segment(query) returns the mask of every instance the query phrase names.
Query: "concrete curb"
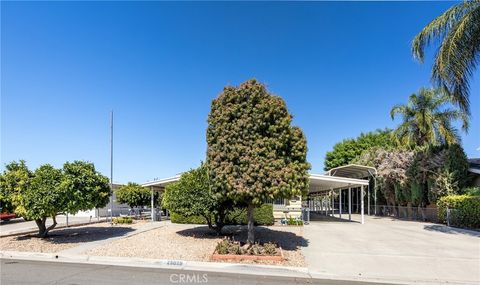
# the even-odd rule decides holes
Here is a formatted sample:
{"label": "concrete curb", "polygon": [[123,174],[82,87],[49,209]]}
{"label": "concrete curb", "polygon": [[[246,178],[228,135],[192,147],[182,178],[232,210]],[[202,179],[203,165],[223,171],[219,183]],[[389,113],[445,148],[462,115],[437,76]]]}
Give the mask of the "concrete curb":
{"label": "concrete curb", "polygon": [[58,262],[82,264],[90,264],[150,268],[199,271],[214,272],[244,274],[253,275],[289,277],[296,278],[311,278],[306,267],[290,267],[282,266],[260,265],[241,264],[231,263],[205,262],[176,260],[158,259],[135,258],[129,257],[112,257],[62,254],[54,253],[14,252],[16,251],[0,251],[0,259],[15,259],[29,261],[37,261]]}
{"label": "concrete curb", "polygon": [[93,256],[52,253],[21,252],[10,251],[0,251],[0,259],[11,259],[29,261],[36,261],[81,264],[92,264],[108,266],[117,266],[159,269],[192,271],[213,272],[262,276],[300,278],[331,281],[340,281],[363,282],[367,284],[426,284],[430,285],[435,284],[450,284],[472,285],[476,282],[457,282],[450,280],[411,280],[407,278],[401,280],[397,279],[375,278],[352,276],[339,276],[313,271],[305,267],[294,267],[253,264],[222,263],[220,262],[206,262],[175,260],[122,257]]}

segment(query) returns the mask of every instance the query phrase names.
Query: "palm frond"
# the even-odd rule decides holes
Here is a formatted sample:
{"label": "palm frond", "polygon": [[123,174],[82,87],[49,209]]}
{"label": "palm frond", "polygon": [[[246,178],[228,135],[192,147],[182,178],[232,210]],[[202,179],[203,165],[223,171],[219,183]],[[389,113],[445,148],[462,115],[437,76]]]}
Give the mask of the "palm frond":
{"label": "palm frond", "polygon": [[469,2],[463,2],[456,5],[452,7],[445,12],[440,16],[431,21],[414,39],[412,43],[412,52],[415,57],[423,63],[424,57],[424,52],[425,46],[431,44],[435,39],[442,40],[449,31],[451,27],[455,25],[460,18],[471,9],[471,4],[477,2],[477,5],[479,1],[473,1]]}
{"label": "palm frond", "polygon": [[480,44],[480,2],[476,7],[457,21],[443,41],[437,53],[435,61],[432,68],[432,78],[436,84],[445,88],[453,99],[461,108],[464,112],[469,113],[469,82],[477,66],[479,60]]}
{"label": "palm frond", "polygon": [[390,112],[390,115],[392,120],[394,119],[396,114],[402,114],[407,115],[408,111],[408,107],[404,105],[399,105],[401,104],[393,106]]}

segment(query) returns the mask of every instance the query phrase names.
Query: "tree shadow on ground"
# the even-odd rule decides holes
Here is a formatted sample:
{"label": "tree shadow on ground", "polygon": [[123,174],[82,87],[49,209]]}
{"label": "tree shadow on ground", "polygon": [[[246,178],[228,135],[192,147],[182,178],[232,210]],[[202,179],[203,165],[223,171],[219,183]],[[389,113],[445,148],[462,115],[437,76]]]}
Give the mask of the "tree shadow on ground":
{"label": "tree shadow on ground", "polygon": [[[268,227],[256,226],[255,229],[255,241],[261,244],[269,242],[272,242],[277,244],[285,250],[296,250],[302,247],[308,247],[308,240],[301,236],[289,231],[281,230],[277,230]],[[229,237],[244,244],[247,240],[247,227],[242,225],[237,225],[235,226],[225,226],[222,231],[222,233],[219,237],[213,230],[211,230],[206,226],[200,226],[178,231],[177,234],[184,236],[199,238],[210,238]]]}
{"label": "tree shadow on ground", "polygon": [[433,224],[435,225],[425,225],[423,230],[440,232],[450,234],[456,234],[467,235],[476,237],[480,237],[480,231],[478,231],[467,229],[457,228],[453,227],[449,227],[445,225]]}
{"label": "tree shadow on ground", "polygon": [[[47,237],[42,239],[43,240],[55,244],[63,244],[80,243],[103,240],[114,237],[126,236],[130,232],[134,231],[132,227],[112,226],[101,227],[95,226],[87,226],[89,227],[73,228],[65,228],[56,230],[52,230]],[[40,239],[39,235],[33,234],[28,234],[30,235],[19,236],[14,239],[16,240],[21,240]]]}

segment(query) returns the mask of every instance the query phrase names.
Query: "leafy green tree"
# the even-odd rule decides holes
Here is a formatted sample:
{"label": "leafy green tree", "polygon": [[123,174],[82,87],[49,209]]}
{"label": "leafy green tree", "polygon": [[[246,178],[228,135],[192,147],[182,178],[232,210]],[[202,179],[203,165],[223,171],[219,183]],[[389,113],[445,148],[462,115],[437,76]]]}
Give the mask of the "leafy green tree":
{"label": "leafy green tree", "polygon": [[385,149],[390,149],[394,147],[394,142],[391,137],[391,130],[387,129],[383,130],[377,130],[372,132],[364,133],[354,139],[346,139],[334,145],[333,150],[327,153],[324,162],[324,169],[327,170],[337,167],[353,163],[355,163],[364,152],[376,147],[381,147]]}
{"label": "leafy green tree", "polygon": [[[35,170],[29,186],[23,194],[23,199],[22,204],[25,210],[25,212],[21,214],[28,220],[34,220],[39,230],[39,235],[43,237],[47,236],[49,231],[53,229],[57,225],[56,218],[57,214],[64,211],[68,196],[66,191],[67,190],[61,187],[63,176],[61,171],[48,164],[44,164]],[[46,227],[46,221],[48,217],[52,217],[53,223],[48,227]]]}
{"label": "leafy green tree", "polygon": [[462,121],[462,130],[468,130],[468,117],[462,112],[455,109],[449,108],[450,98],[443,93],[440,89],[431,89],[421,88],[418,93],[410,96],[407,104],[394,106],[391,110],[391,118],[394,119],[397,114],[402,115],[402,122],[393,133],[400,144],[409,145],[413,147],[418,146],[449,144],[457,144],[460,140],[457,129],[453,126],[453,122],[458,120]]}
{"label": "leafy green tree", "polygon": [[[2,198],[10,203],[16,214],[23,217],[28,220],[35,220],[38,228],[40,237],[46,237],[49,231],[53,229],[56,225],[56,215],[60,213],[69,213],[74,214],[79,211],[91,209],[97,207],[102,207],[107,204],[110,190],[107,178],[96,171],[93,164],[80,161],[76,161],[72,163],[65,163],[63,169],[56,169],[50,165],[46,164],[39,167],[33,173],[29,171],[24,161],[10,163],[6,165],[5,170],[0,177],[0,185],[2,189]],[[52,217],[53,223],[50,227],[46,227],[46,222],[48,217]]]}
{"label": "leafy green tree", "polygon": [[66,162],[63,167],[63,173],[64,177],[62,182],[62,186],[65,190],[68,196],[66,207],[64,211],[69,213],[74,214],[80,211],[84,211],[96,208],[100,208],[106,206],[109,200],[110,192],[109,179],[97,171],[93,163],[82,161],[74,161],[73,163]]}
{"label": "leafy green tree", "polygon": [[230,200],[247,205],[248,229],[248,243],[254,243],[254,208],[261,205],[266,198],[289,198],[293,196],[301,195],[308,191],[308,170],[310,166],[306,159],[307,148],[305,136],[300,128],[291,126],[292,118],[287,109],[284,101],[280,97],[271,95],[262,84],[253,79],[245,82],[238,87],[225,87],[222,93],[212,102],[211,111],[208,118],[207,139],[207,162],[213,190],[217,199],[221,201]]}
{"label": "leafy green tree", "polygon": [[28,168],[24,160],[20,160],[19,162],[12,162],[6,165],[5,164],[5,169],[0,176],[0,200],[2,211],[21,213],[25,211],[21,204],[22,194],[27,188],[29,186],[31,178],[33,174]]}
{"label": "leafy green tree", "polygon": [[464,1],[456,4],[441,15],[429,23],[414,39],[412,45],[412,51],[415,57],[423,63],[425,57],[424,52],[426,46],[433,43],[440,42],[439,50],[436,54],[432,70],[432,79],[439,87],[444,88],[451,97],[455,103],[458,103],[462,110],[469,113],[469,90],[471,77],[473,76],[480,57],[480,0],[474,0],[472,1]]}
{"label": "leafy green tree", "polygon": [[[149,189],[142,186],[136,183],[130,182],[128,184],[121,187],[115,191],[117,202],[122,203],[128,204],[131,208],[148,205],[151,203],[151,193]],[[159,199],[154,199],[157,200]]]}
{"label": "leafy green tree", "polygon": [[200,167],[189,171],[182,174],[178,182],[167,185],[166,189],[163,195],[162,204],[164,208],[168,209],[173,213],[181,213],[182,216],[187,217],[202,216],[207,222],[209,228],[213,229],[220,233],[225,223],[226,212],[228,208],[227,202],[219,203],[211,190],[207,166],[203,162]]}

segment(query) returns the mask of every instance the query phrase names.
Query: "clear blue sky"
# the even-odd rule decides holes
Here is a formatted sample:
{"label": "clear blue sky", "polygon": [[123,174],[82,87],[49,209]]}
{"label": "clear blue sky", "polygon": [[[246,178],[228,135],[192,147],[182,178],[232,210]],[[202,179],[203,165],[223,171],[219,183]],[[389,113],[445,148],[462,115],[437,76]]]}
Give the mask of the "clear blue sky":
{"label": "clear blue sky", "polygon": [[[31,168],[47,162],[59,167],[65,162],[78,159],[92,161],[102,173],[109,175],[109,111],[115,110],[115,151],[114,182],[140,182],[170,176],[197,166],[205,157],[206,146],[205,137],[206,121],[211,102],[227,84],[237,85],[253,76],[265,83],[272,92],[284,98],[296,124],[306,132],[309,150],[308,157],[314,173],[322,172],[325,153],[338,141],[364,132],[397,125],[388,116],[392,105],[405,102],[410,94],[422,86],[430,86],[430,61],[423,65],[413,60],[410,51],[410,41],[422,27],[453,3],[438,2],[353,3],[349,2],[263,3],[58,2],[47,3],[1,2],[1,165],[12,160],[25,159]],[[477,69],[471,92],[472,117],[470,133],[462,135],[465,151],[472,157],[480,157],[480,77]]]}

